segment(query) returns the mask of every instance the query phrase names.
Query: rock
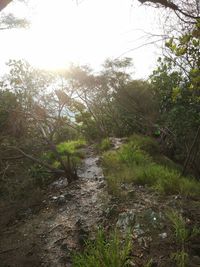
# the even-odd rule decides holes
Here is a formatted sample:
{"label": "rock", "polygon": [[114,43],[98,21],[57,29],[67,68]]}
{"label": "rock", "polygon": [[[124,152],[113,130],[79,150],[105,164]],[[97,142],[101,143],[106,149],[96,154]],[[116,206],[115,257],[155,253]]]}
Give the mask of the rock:
{"label": "rock", "polygon": [[58,196],[53,196],[52,199],[53,201],[60,205],[64,204],[66,202],[65,197],[64,195],[60,195]]}
{"label": "rock", "polygon": [[106,209],[105,214],[106,212],[106,217],[109,218],[110,218],[117,215],[118,213],[117,208],[118,210],[118,206],[115,204],[110,207]]}
{"label": "rock", "polygon": [[78,238],[80,246],[84,246],[86,241],[88,240],[89,232],[82,228],[80,230],[79,228]]}
{"label": "rock", "polygon": [[67,186],[68,185],[68,181],[66,177],[60,177],[59,179],[51,184],[51,187],[55,187],[56,189],[60,189]]}
{"label": "rock", "polygon": [[133,190],[129,191],[127,194],[128,198],[134,198],[135,196],[135,191]]}
{"label": "rock", "polygon": [[168,236],[166,232],[159,234],[159,238],[160,237],[163,239],[167,238],[167,236]]}
{"label": "rock", "polygon": [[196,255],[191,258],[191,262],[192,266],[196,266],[196,267],[200,266],[200,257]]}
{"label": "rock", "polygon": [[105,183],[103,182],[99,183],[100,184],[96,187],[100,189],[101,189],[105,187]]}
{"label": "rock", "polygon": [[65,197],[64,195],[60,195],[58,198],[57,203],[60,205],[64,204],[66,202]]}
{"label": "rock", "polygon": [[135,225],[133,230],[135,238],[139,238],[137,237],[141,236],[145,234],[145,231],[142,229],[140,224],[138,223],[139,224]]}
{"label": "rock", "polygon": [[118,220],[116,224],[116,226],[125,231],[127,231],[129,227],[133,226],[135,222],[135,212],[133,210],[129,210],[129,211],[121,213],[122,214],[119,214]]}
{"label": "rock", "polygon": [[73,194],[69,193],[65,193],[64,196],[66,200],[70,200],[74,197]]}
{"label": "rock", "polygon": [[60,246],[61,250],[62,250],[69,253],[70,251],[67,244],[63,244]]}

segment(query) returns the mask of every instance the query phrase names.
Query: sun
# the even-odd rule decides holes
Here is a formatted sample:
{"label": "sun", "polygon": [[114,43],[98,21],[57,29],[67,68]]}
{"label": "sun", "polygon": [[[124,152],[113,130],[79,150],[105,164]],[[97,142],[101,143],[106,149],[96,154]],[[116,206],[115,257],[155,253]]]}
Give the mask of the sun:
{"label": "sun", "polygon": [[43,0],[39,5],[37,14],[33,18],[31,27],[28,32],[28,43],[29,45],[27,53],[27,57],[31,63],[41,68],[50,69],[55,69],[65,67],[69,62],[74,61],[78,61],[78,52],[80,49],[81,23],[78,16],[78,10],[76,4],[72,1],[61,0],[57,1],[53,1]]}

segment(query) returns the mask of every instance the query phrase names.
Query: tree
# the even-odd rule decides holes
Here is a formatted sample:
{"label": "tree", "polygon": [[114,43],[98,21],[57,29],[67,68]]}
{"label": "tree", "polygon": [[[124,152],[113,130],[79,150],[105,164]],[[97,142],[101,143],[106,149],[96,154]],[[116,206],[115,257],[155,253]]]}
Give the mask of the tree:
{"label": "tree", "polygon": [[158,7],[161,7],[168,8],[174,12],[182,21],[185,21],[185,17],[187,19],[189,18],[190,20],[191,18],[190,23],[195,23],[194,21],[198,19],[200,19],[200,5],[198,1],[194,0],[183,0],[179,1],[173,0],[174,1],[166,0],[138,0],[142,3],[146,3],[155,4],[157,8]]}
{"label": "tree", "polygon": [[[67,124],[70,128],[71,124],[69,118],[68,121],[63,109],[68,109],[67,102],[59,95],[61,95],[58,90],[53,91],[49,88],[54,84],[58,86],[57,81],[55,76],[46,72],[38,71],[31,67],[28,63],[20,61],[10,61],[8,65],[11,67],[10,74],[5,77],[2,83],[2,93],[5,99],[4,100],[8,99],[8,105],[1,108],[3,112],[1,112],[0,117],[4,118],[6,113],[7,117],[3,121],[4,125],[10,124],[13,129],[14,124],[18,134],[17,134],[4,136],[2,131],[1,136],[2,140],[1,153],[5,158],[10,159],[7,155],[13,151],[16,155],[17,159],[21,155],[26,158],[33,161],[53,173],[63,174],[68,178],[69,182],[78,177],[69,154],[66,155],[68,159],[64,160],[57,150],[56,141],[56,134],[59,129],[60,133]],[[61,169],[56,168],[47,161],[42,159],[44,152],[50,150],[56,160],[60,163]],[[15,105],[9,100],[12,96],[15,99],[17,104]]]}
{"label": "tree", "polygon": [[11,0],[1,0],[0,3],[0,11],[1,11],[11,2],[13,1]]}

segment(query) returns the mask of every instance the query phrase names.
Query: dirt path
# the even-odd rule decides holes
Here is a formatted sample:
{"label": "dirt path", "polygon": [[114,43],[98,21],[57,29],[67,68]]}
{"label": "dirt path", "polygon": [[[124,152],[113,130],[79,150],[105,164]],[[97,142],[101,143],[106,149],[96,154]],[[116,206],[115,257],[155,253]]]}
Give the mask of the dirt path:
{"label": "dirt path", "polygon": [[38,214],[30,214],[29,218],[9,227],[2,235],[0,249],[0,267],[27,267],[31,266],[66,267],[71,266],[71,261],[70,257],[72,250],[73,252],[81,247],[85,239],[94,232],[98,225],[103,219],[102,214],[109,199],[106,194],[105,185],[102,169],[98,165],[99,157],[95,155],[92,147],[87,147],[85,151],[86,156],[83,162],[83,166],[78,173],[80,178],[71,185],[67,185],[66,179],[61,177],[58,181],[54,182],[50,187],[47,199],[44,202],[44,206]]}

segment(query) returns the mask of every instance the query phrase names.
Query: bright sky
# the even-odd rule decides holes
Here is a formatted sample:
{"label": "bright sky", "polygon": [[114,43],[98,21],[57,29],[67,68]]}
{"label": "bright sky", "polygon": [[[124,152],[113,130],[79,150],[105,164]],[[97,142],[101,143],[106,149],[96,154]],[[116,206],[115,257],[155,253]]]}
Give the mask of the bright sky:
{"label": "bright sky", "polygon": [[83,64],[90,64],[92,68],[98,69],[106,58],[115,58],[123,55],[133,58],[135,75],[136,78],[143,78],[147,77],[155,66],[157,57],[159,56],[160,51],[155,45],[145,46],[128,53],[126,52],[150,41],[143,37],[147,35],[143,32],[157,33],[159,23],[158,10],[151,8],[142,6],[135,0],[82,0],[79,4],[74,0],[29,0],[28,7],[21,3],[10,4],[5,10],[5,12],[12,12],[17,16],[24,16],[29,17],[31,21],[31,25],[30,29],[24,30],[24,29],[0,31],[0,72],[4,71],[4,63],[10,59],[19,59],[23,58],[35,66],[42,68],[55,69],[67,66],[72,62]]}

